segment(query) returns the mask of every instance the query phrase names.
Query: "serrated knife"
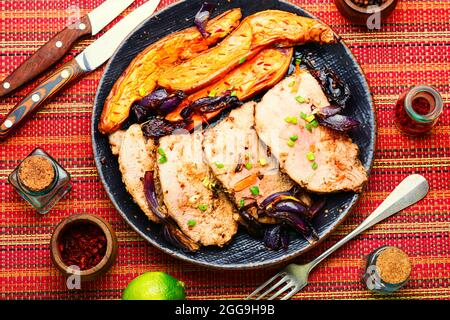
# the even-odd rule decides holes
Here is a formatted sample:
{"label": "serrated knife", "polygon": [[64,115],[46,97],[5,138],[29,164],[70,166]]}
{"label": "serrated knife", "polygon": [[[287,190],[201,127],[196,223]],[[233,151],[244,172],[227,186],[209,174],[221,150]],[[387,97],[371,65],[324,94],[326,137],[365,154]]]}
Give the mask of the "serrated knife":
{"label": "serrated knife", "polygon": [[26,60],[10,75],[0,83],[0,97],[1,97],[13,91],[36,77],[45,71],[65,56],[68,52],[79,39],[88,35],[94,35],[99,32],[136,0],[106,0],[102,4],[86,15],[78,19],[75,16],[76,21],[69,25],[51,39],[30,57]]}
{"label": "serrated knife", "polygon": [[17,128],[26,121],[26,119],[48,100],[69,83],[98,68],[110,58],[121,43],[138,25],[153,14],[161,0],[149,0],[124,18],[102,36],[90,45],[76,57],[63,65],[54,72],[37,87],[28,94],[23,101],[16,105],[12,111],[0,122],[0,139],[5,138]]}

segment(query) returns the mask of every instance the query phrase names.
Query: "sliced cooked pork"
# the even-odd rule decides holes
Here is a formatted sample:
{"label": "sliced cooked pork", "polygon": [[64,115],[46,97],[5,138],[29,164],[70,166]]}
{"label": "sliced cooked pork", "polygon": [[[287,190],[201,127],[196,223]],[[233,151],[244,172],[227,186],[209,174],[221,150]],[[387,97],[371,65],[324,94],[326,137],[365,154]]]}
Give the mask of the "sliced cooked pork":
{"label": "sliced cooked pork", "polygon": [[286,175],[280,172],[277,160],[269,153],[267,147],[260,141],[254,128],[254,118],[255,102],[250,102],[232,111],[227,118],[214,127],[206,131],[204,135],[203,147],[206,161],[217,178],[239,208],[255,201],[259,203],[272,193],[290,190],[294,184]]}
{"label": "sliced cooked pork", "polygon": [[357,147],[347,135],[332,130],[322,126],[318,126],[312,114],[329,105],[327,98],[316,80],[309,72],[302,70],[299,74],[287,78],[270,90],[257,105],[255,114],[256,124],[256,129],[261,140],[270,147],[272,154],[279,160],[281,169],[301,186],[312,192],[325,193],[344,191],[351,191],[360,192],[367,179],[366,171],[358,158],[359,151]]}
{"label": "sliced cooked pork", "polygon": [[206,246],[216,245],[223,246],[229,242],[237,231],[237,223],[238,215],[233,206],[224,193],[214,189],[214,178],[209,168],[203,161],[201,145],[202,135],[179,134],[161,138],[158,150],[158,171],[164,203],[170,216],[176,221],[183,233],[199,244]]}
{"label": "sliced cooked pork", "polygon": [[117,139],[118,144],[117,144],[119,155],[118,161],[119,163],[119,168],[122,174],[122,178],[127,190],[142,210],[148,217],[151,221],[158,222],[159,220],[150,209],[147,202],[144,191],[144,182],[143,182],[145,174],[148,171],[154,170],[155,162],[154,154],[155,146],[154,141],[151,139],[147,140],[142,133],[141,126],[137,124],[130,127],[123,135],[122,139]]}

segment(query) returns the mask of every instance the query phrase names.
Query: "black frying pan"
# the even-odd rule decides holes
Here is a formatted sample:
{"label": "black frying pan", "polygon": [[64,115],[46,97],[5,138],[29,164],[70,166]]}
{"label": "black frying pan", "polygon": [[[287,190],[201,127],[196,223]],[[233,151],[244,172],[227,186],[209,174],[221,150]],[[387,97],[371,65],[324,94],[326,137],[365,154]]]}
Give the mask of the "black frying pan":
{"label": "black frying pan", "polygon": [[[185,253],[168,244],[160,235],[160,227],[150,222],[133,201],[122,182],[117,160],[111,153],[107,137],[101,134],[97,129],[104,102],[115,82],[133,59],[149,45],[163,37],[179,30],[193,26],[193,18],[200,7],[202,1],[186,0],[168,7],[142,24],[123,42],[109,62],[99,85],[95,101],[92,119],[92,135],[95,160],[101,180],[111,200],[119,212],[131,227],[153,245],[170,255],[187,261],[206,266],[227,269],[248,269],[270,266],[291,259],[312,248],[310,244],[300,236],[292,239],[288,250],[272,251],[265,248],[261,240],[251,238],[244,230],[240,230],[232,242],[225,248],[202,248],[198,253]],[[362,151],[360,157],[366,169],[370,170],[373,161],[376,135],[376,123],[373,103],[368,85],[362,71],[354,57],[344,42],[333,45],[322,45],[312,44],[299,47],[300,51],[310,54],[317,65],[331,67],[350,87],[353,92],[346,111],[363,124],[349,134]],[[313,224],[322,240],[326,238],[346,217],[357,202],[359,195],[351,193],[343,193],[329,196],[327,204],[328,213],[323,212],[314,218]],[[312,17],[308,12],[287,2],[272,0],[257,1],[251,0],[215,0],[218,6],[214,13],[216,15],[232,8],[240,7],[245,16],[268,9],[284,10],[304,16]]]}

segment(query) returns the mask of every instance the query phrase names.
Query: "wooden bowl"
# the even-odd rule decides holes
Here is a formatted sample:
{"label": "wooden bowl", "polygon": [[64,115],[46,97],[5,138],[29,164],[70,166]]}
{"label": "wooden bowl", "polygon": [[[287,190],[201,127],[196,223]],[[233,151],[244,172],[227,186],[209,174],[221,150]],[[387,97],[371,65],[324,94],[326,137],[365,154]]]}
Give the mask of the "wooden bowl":
{"label": "wooden bowl", "polygon": [[[57,268],[66,276],[76,275],[80,276],[81,281],[88,281],[93,280],[107,272],[114,263],[117,256],[117,252],[118,248],[116,235],[110,224],[100,217],[95,215],[87,214],[80,214],[71,216],[63,220],[55,229],[52,235],[50,249],[52,260]],[[58,245],[60,235],[66,230],[72,226],[79,223],[90,223],[99,227],[105,235],[107,243],[106,253],[98,265],[90,269],[81,271],[73,269],[68,266],[63,262]]]}
{"label": "wooden bowl", "polygon": [[337,7],[341,14],[349,20],[358,24],[363,24],[367,27],[367,22],[369,18],[375,13],[381,13],[381,20],[386,19],[393,11],[397,5],[398,0],[388,0],[382,5],[376,9],[371,9],[358,6],[350,0],[334,0]]}

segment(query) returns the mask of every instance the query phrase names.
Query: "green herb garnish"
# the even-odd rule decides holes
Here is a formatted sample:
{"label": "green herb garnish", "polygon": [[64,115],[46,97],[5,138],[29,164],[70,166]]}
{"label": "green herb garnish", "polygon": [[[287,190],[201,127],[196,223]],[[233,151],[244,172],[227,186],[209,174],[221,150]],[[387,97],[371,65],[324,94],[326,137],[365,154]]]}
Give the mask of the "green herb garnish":
{"label": "green herb garnish", "polygon": [[318,165],[315,161],[312,165],[312,169],[315,170],[317,170],[318,166]]}
{"label": "green herb garnish", "polygon": [[231,96],[237,96],[237,91],[233,91],[230,95]]}
{"label": "green herb garnish", "polygon": [[216,97],[217,93],[217,91],[213,89],[213,90],[210,91],[209,96],[210,97]]}
{"label": "green herb garnish", "polygon": [[167,162],[168,160],[166,156],[164,155],[160,157],[158,161],[159,161],[160,164],[163,164]]}
{"label": "green herb garnish", "polygon": [[198,206],[198,209],[201,211],[206,211],[208,209],[208,205],[206,204],[202,204]]}
{"label": "green herb garnish", "polygon": [[239,62],[241,64],[243,64],[246,60],[248,58],[244,57],[240,59]]}
{"label": "green herb garnish", "polygon": [[295,146],[295,142],[290,140],[287,142],[287,145],[290,147],[294,147]]}
{"label": "green herb garnish", "polygon": [[298,136],[296,135],[294,135],[290,137],[290,140],[294,142],[298,140]]}
{"label": "green herb garnish", "polygon": [[241,199],[239,203],[239,208],[243,208],[245,205],[245,200],[243,199]]}

